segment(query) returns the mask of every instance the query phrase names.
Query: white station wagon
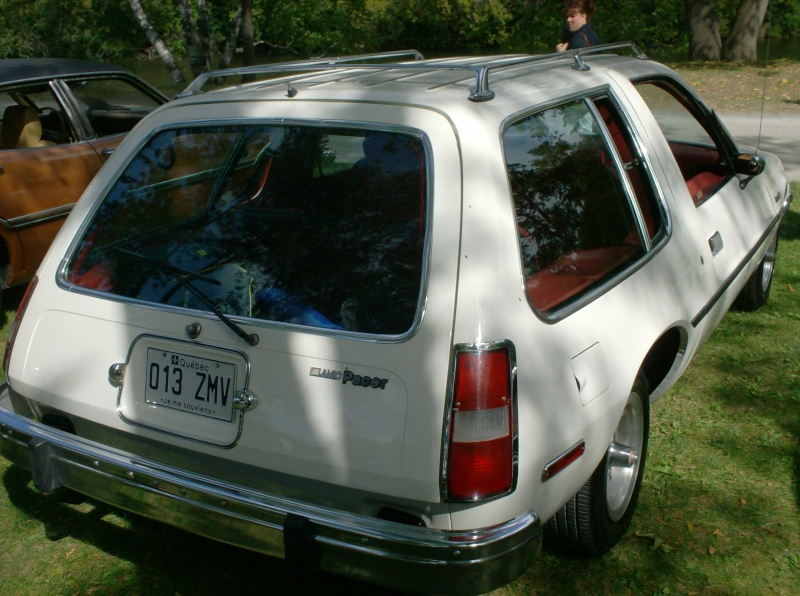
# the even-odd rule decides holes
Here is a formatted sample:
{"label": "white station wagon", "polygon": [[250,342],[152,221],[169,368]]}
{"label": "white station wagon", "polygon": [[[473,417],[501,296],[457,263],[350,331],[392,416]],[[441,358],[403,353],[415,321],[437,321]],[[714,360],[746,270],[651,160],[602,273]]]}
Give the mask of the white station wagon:
{"label": "white station wagon", "polygon": [[630,525],[646,461],[650,403],[670,388],[731,305],[757,309],[768,299],[780,223],[791,199],[783,166],[773,155],[739,148],[715,115],[673,70],[649,60],[628,43],[542,56],[499,56],[375,63],[361,57],[291,63],[228,72],[226,76],[266,74],[274,78],[203,92],[221,73],[202,76],[179,99],[154,111],[134,129],[96,177],[67,220],[20,305],[4,359],[7,382],[0,395],[0,454],[31,471],[35,486],[46,493],[63,487],[200,534],[278,557],[301,574],[319,569],[418,592],[477,593],[506,584],[532,564],[544,540],[575,553],[598,555],[613,547]]}

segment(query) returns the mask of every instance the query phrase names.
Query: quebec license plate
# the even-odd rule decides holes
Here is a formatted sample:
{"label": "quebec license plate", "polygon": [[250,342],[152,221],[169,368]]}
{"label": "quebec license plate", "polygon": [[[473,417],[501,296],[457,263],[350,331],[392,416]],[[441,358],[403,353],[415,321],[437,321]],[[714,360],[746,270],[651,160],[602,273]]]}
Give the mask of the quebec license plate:
{"label": "quebec license plate", "polygon": [[236,367],[233,363],[220,360],[213,360],[155,348],[147,348],[147,357],[145,392],[145,402],[219,420],[229,421],[233,420],[233,401],[236,390]]}

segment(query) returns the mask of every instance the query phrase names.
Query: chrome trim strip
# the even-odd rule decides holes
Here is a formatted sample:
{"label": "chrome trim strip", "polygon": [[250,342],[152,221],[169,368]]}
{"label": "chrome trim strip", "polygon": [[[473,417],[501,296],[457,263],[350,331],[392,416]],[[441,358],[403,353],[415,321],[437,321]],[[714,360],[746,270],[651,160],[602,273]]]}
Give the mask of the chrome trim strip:
{"label": "chrome trim strip", "polygon": [[783,216],[779,215],[770,224],[767,229],[746,256],[737,266],[734,270],[710,299],[691,321],[692,327],[696,328],[715,306],[740,274],[750,262],[752,258],[758,251],[769,236],[778,226]]}
{"label": "chrome trim strip", "polygon": [[181,314],[217,322],[219,318],[210,312],[154,303],[81,287],[66,280],[68,266],[83,238],[109,193],[119,180],[120,176],[149,141],[162,132],[187,127],[209,128],[217,126],[293,126],[355,128],[367,130],[397,132],[415,137],[423,143],[426,152],[425,169],[426,198],[425,225],[420,276],[421,282],[416,315],[407,332],[392,335],[338,330],[268,320],[234,316],[228,317],[242,325],[281,330],[300,330],[304,333],[321,335],[337,338],[386,344],[405,342],[417,334],[427,311],[427,294],[430,283],[430,269],[433,217],[433,190],[435,185],[432,158],[433,153],[429,137],[423,130],[404,125],[391,125],[353,120],[310,120],[275,118],[250,119],[246,118],[177,121],[153,129],[136,149],[127,152],[127,162],[119,168],[111,181],[97,195],[88,214],[83,220],[60,263],[56,284],[63,289],[125,304]]}
{"label": "chrome trim strip", "polygon": [[785,197],[780,209],[779,217],[783,217],[788,211],[791,204],[793,200],[793,195],[791,191],[787,189]]}
{"label": "chrome trim strip", "polygon": [[57,219],[66,217],[74,207],[75,203],[61,206],[9,219],[4,219],[0,218],[0,225],[11,230],[20,230]]}
{"label": "chrome trim strip", "polygon": [[[51,428],[13,413],[8,409],[11,390],[5,382],[0,387],[0,455],[31,471],[35,486],[40,490],[54,490],[62,485],[115,506],[209,537],[287,560],[287,564],[305,569],[311,559],[316,558],[315,568],[403,590],[436,593],[482,593],[508,583],[527,569],[540,552],[542,535],[541,520],[531,511],[496,526],[469,530],[444,530],[406,525],[308,503],[231,484],[170,467]],[[304,528],[297,531],[298,520]],[[295,548],[299,539],[303,548]]]}

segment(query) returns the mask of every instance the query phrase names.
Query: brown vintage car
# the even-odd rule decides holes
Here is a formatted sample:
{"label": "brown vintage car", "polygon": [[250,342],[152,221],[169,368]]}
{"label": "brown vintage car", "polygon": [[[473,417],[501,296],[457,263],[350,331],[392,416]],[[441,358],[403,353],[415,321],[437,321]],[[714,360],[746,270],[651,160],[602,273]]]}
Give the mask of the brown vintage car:
{"label": "brown vintage car", "polygon": [[0,105],[2,140],[0,151],[0,285],[4,290],[30,280],[66,216],[101,166],[123,137],[143,116],[168,100],[163,94],[126,70],[100,62],[81,60],[44,58],[0,60]]}

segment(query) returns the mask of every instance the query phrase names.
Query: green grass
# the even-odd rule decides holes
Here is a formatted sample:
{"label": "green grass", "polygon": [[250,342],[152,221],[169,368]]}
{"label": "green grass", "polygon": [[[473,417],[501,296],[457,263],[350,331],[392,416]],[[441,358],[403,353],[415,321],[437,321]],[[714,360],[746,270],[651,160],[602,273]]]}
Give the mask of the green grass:
{"label": "green grass", "polygon": [[[600,559],[574,559],[546,551],[520,579],[495,592],[499,595],[546,594],[800,594],[800,353],[800,201],[792,207],[781,230],[780,256],[769,304],[756,313],[729,313],[679,383],[652,408],[650,453],[637,512],[628,534],[612,552]],[[299,581],[288,574],[282,562],[197,537],[89,500],[79,505],[54,502],[33,490],[27,472],[0,460],[0,595],[143,594],[316,593],[371,594],[377,591],[368,585],[322,574]],[[795,196],[800,195],[800,184],[793,184]]]}

